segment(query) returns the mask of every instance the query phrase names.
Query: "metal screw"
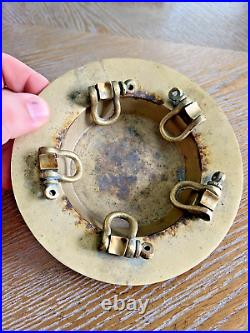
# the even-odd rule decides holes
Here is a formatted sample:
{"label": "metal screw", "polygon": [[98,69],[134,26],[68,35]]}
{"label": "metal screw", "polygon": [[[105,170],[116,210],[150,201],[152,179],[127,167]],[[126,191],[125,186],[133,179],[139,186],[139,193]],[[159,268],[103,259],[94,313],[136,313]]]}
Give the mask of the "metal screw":
{"label": "metal screw", "polygon": [[140,245],[142,245],[142,247],[140,255],[142,257],[145,259],[149,259],[153,256],[154,252],[154,249],[152,244],[147,242],[144,242]]}
{"label": "metal screw", "polygon": [[169,91],[168,96],[174,106],[176,106],[181,100],[182,98],[183,100],[184,94],[181,90],[175,87],[173,88]]}
{"label": "metal screw", "polygon": [[123,83],[125,83],[127,92],[132,93],[134,93],[135,92],[137,88],[137,84],[135,80],[130,79],[128,80],[127,80]]}
{"label": "metal screw", "polygon": [[215,172],[212,176],[211,179],[207,184],[209,185],[213,185],[219,187],[220,189],[222,188],[222,184],[225,180],[226,179],[226,175],[222,172],[220,171]]}
{"label": "metal screw", "polygon": [[219,171],[215,172],[212,176],[212,181],[220,182],[225,180],[225,174],[223,172]]}

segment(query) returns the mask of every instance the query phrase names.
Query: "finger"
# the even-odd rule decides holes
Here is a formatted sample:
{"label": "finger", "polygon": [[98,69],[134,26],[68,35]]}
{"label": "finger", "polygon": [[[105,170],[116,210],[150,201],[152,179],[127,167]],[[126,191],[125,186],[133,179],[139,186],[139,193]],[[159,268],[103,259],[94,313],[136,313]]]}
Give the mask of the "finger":
{"label": "finger", "polygon": [[3,145],[2,148],[2,188],[5,190],[7,190],[11,188],[11,159],[13,144],[14,140],[10,140],[10,141]]}
{"label": "finger", "polygon": [[49,110],[46,102],[40,97],[32,94],[22,93],[16,93],[3,89],[2,92],[2,144],[6,143],[10,139],[16,138],[20,136],[30,132],[38,128],[48,121],[49,115]]}
{"label": "finger", "polygon": [[17,92],[26,92],[36,94],[40,93],[48,84],[50,82],[46,78],[29,67],[20,61],[9,55],[2,53],[2,84],[10,90]]}

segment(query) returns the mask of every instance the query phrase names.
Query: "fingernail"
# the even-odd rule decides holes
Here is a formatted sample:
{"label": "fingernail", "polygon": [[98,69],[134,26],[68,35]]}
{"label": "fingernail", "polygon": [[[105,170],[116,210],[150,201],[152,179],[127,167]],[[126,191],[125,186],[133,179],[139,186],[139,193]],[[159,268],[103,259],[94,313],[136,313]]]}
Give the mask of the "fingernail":
{"label": "fingernail", "polygon": [[46,102],[39,98],[38,98],[31,100],[27,101],[27,109],[32,121],[35,125],[39,125],[42,124],[48,120],[49,114],[49,110],[47,105]]}

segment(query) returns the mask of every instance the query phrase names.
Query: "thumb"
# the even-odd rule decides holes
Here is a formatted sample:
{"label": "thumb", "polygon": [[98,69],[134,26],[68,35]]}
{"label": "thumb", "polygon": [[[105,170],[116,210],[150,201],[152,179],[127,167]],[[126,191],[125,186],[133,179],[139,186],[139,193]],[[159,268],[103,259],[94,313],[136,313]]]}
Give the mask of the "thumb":
{"label": "thumb", "polygon": [[38,128],[42,125],[48,121],[49,115],[49,111],[47,103],[40,97],[32,94],[24,93],[15,93],[10,91],[6,89],[2,89],[2,144],[6,143],[9,139],[13,139],[20,136],[30,132]]}

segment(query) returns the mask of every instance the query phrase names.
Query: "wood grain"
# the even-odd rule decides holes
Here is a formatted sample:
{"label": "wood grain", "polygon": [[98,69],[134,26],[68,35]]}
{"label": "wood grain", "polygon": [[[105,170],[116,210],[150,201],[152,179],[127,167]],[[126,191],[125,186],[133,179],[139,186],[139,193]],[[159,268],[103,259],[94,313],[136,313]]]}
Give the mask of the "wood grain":
{"label": "wood grain", "polygon": [[111,33],[119,36],[144,38],[149,39],[160,39],[173,42],[231,49],[239,51],[247,51],[247,3],[237,3],[229,2],[215,3],[211,2],[205,3],[194,2],[188,3],[183,2],[177,3],[88,3],[81,2],[77,3],[69,3],[65,2],[55,3],[46,2],[40,3],[24,3],[3,4],[3,20],[5,24],[14,24],[34,26],[41,26],[55,28],[60,28],[88,33]]}
{"label": "wood grain", "polygon": [[[8,330],[182,330],[246,330],[247,326],[247,89],[247,54],[243,52],[153,40],[157,35],[146,35],[152,40],[136,39],[124,36],[127,28],[120,17],[123,15],[128,17],[132,7],[122,6],[117,26],[106,23],[107,9],[102,16],[93,9],[100,4],[88,6],[81,3],[82,8],[92,8],[83,23],[77,7],[62,5],[63,11],[58,10],[57,15],[50,13],[50,4],[43,3],[36,9],[34,4],[23,4],[24,8],[17,4],[5,4],[3,43],[4,50],[20,59],[52,80],[66,71],[90,61],[107,57],[140,57],[164,63],[187,75],[213,96],[228,117],[234,129],[239,142],[244,163],[245,186],[240,208],[234,223],[226,237],[217,249],[203,262],[188,272],[176,278],[154,285],[139,287],[124,287],[109,285],[79,275],[58,262],[38,244],[26,226],[16,206],[12,192],[3,193],[3,329]],[[150,299],[146,314],[141,315],[136,311],[104,311],[101,307],[101,300],[116,296],[120,299]],[[160,12],[159,8],[152,3],[147,7],[140,7],[142,21],[143,11],[154,10]],[[117,3],[112,10],[116,13],[119,7]],[[139,33],[137,37],[143,37],[147,34]],[[96,33],[105,29],[105,33]],[[164,33],[157,37],[165,37]],[[110,31],[116,33],[111,36]],[[24,10],[31,14],[26,15]]]}

